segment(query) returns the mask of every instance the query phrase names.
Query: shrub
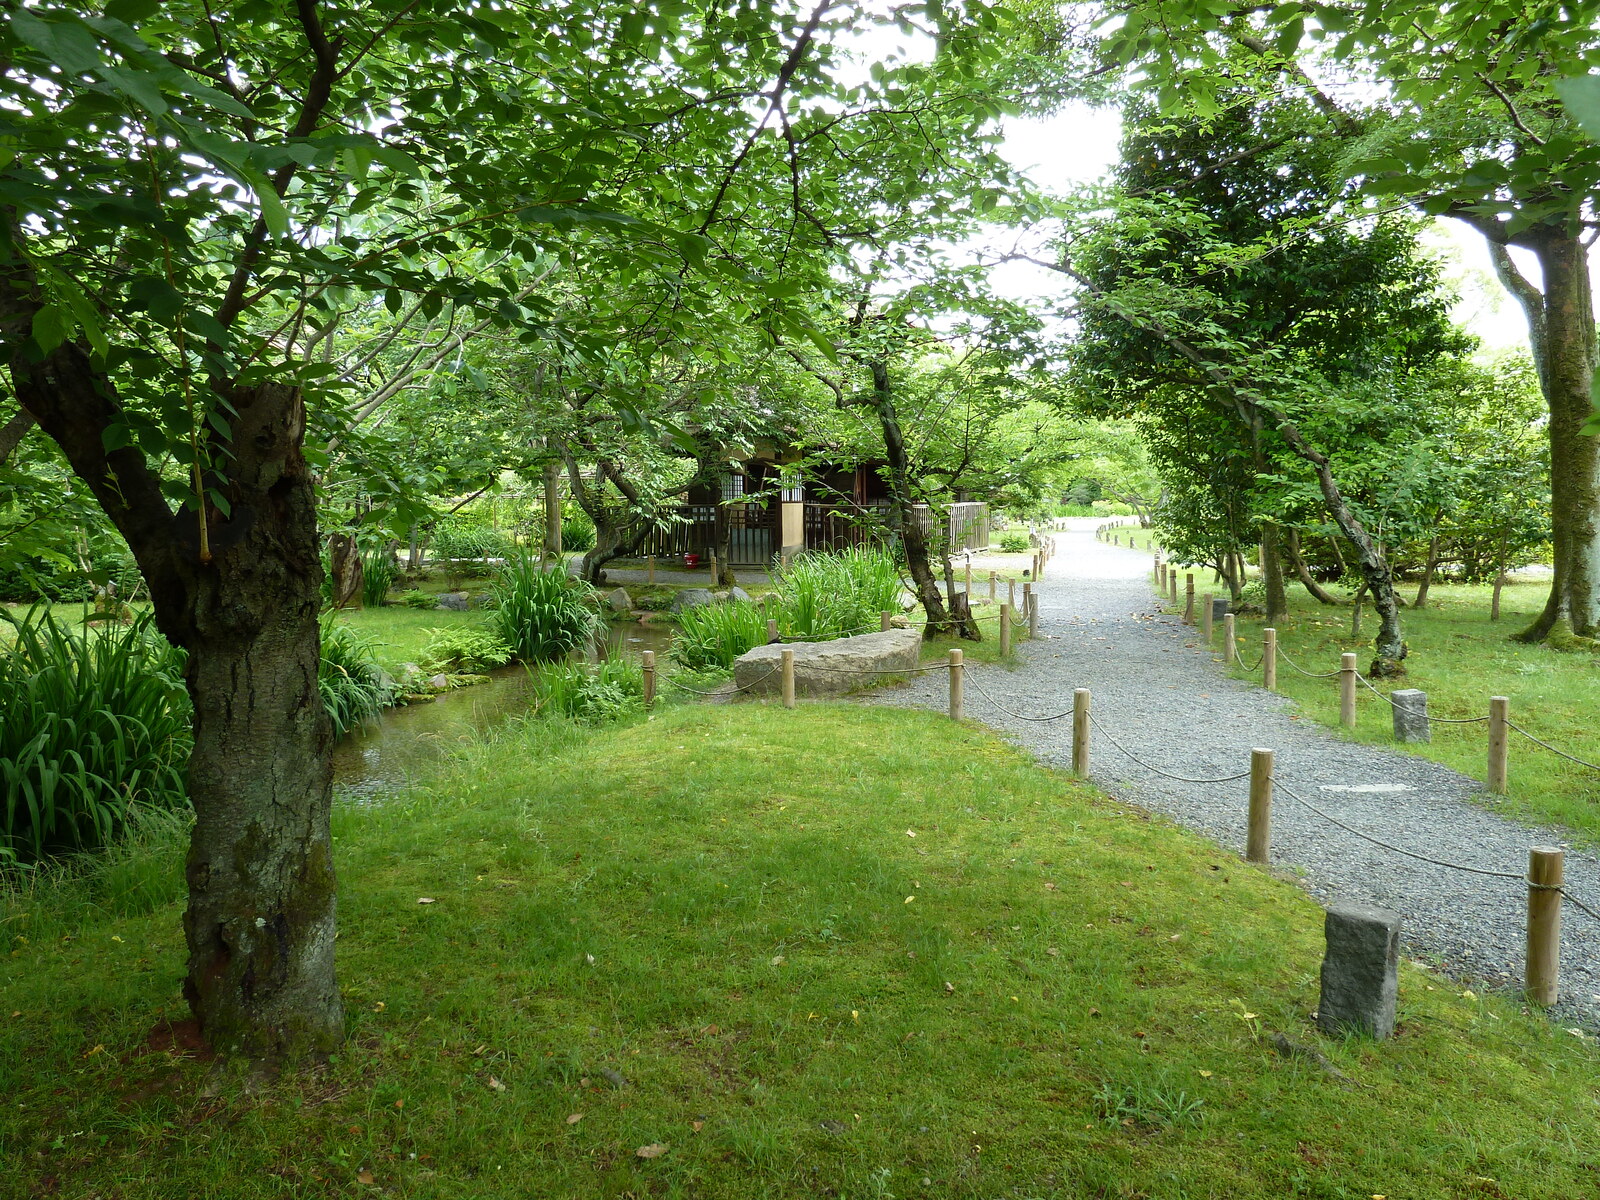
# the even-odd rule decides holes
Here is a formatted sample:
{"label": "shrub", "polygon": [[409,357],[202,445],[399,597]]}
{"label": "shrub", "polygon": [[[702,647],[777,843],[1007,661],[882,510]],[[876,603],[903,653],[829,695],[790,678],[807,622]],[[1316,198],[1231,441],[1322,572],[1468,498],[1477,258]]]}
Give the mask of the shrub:
{"label": "shrub", "polygon": [[587,514],[580,510],[576,510],[565,515],[562,522],[562,543],[564,551],[586,551],[594,547],[596,539],[596,531],[593,523]]}
{"label": "shrub", "polygon": [[397,599],[400,604],[410,608],[425,610],[436,609],[439,599],[438,595],[419,589],[411,589],[399,595]]}
{"label": "shrub", "polygon": [[679,614],[679,628],[673,642],[672,654],[675,660],[690,670],[729,669],[740,655],[767,641],[765,610],[748,601],[735,601],[687,608]]}
{"label": "shrub", "polygon": [[516,555],[500,569],[492,591],[491,625],[516,658],[528,663],[557,660],[592,637],[600,626],[594,605],[595,591],[586,584],[570,578],[561,568],[545,573],[534,557],[525,553]]}
{"label": "shrub", "polygon": [[498,634],[489,628],[468,626],[448,629],[431,629],[427,631],[430,636],[423,649],[421,664],[431,672],[443,672],[449,674],[481,674],[492,668],[505,665],[511,659],[511,650]]}
{"label": "shrub", "polygon": [[1020,531],[1006,531],[999,536],[999,546],[1002,551],[1008,553],[1019,553],[1026,552],[1030,547],[1029,535]]}
{"label": "shrub", "polygon": [[533,689],[536,711],[542,715],[561,715],[589,724],[603,723],[642,710],[643,704],[643,673],[641,664],[632,658],[614,658],[592,666],[584,663],[553,663],[539,669]]}
{"label": "shrub", "polygon": [[797,555],[776,578],[780,605],[779,622],[787,636],[814,639],[827,639],[878,630],[880,612],[897,610],[903,583],[892,552],[879,546],[859,546],[840,552],[810,552]]}
{"label": "shrub", "polygon": [[435,559],[468,560],[506,557],[510,550],[509,540],[499,531],[491,527],[457,519],[447,518],[438,522],[432,538],[432,554]]}
{"label": "shrub", "polygon": [[368,548],[362,554],[363,581],[362,588],[362,604],[367,607],[381,607],[400,573],[392,549],[386,546]]}
{"label": "shrub", "polygon": [[0,650],[0,859],[34,860],[52,853],[91,848],[109,843],[143,808],[186,808],[185,769],[191,746],[189,702],[181,679],[182,656],[152,631],[148,613],[128,625],[69,627],[36,610],[19,620],[1,612],[13,644]]}
{"label": "shrub", "polygon": [[674,589],[658,585],[647,585],[630,590],[634,607],[643,611],[663,611],[669,609],[676,595]]}
{"label": "shrub", "polygon": [[335,736],[341,736],[357,724],[375,718],[393,699],[396,687],[374,657],[374,643],[348,626],[338,622],[330,614],[322,622],[321,651],[318,679],[319,690],[334,726]]}

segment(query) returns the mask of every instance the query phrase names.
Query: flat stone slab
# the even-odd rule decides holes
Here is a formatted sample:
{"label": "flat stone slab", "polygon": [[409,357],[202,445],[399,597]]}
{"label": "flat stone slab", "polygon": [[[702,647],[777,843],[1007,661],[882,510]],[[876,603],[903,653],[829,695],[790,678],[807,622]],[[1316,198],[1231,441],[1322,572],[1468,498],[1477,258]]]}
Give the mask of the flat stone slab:
{"label": "flat stone slab", "polygon": [[839,695],[870,685],[894,673],[907,671],[919,665],[922,636],[920,629],[892,629],[886,632],[866,634],[822,642],[803,642],[761,645],[739,657],[734,664],[734,683],[752,695],[781,694],[781,650],[794,650],[796,695],[824,696]]}

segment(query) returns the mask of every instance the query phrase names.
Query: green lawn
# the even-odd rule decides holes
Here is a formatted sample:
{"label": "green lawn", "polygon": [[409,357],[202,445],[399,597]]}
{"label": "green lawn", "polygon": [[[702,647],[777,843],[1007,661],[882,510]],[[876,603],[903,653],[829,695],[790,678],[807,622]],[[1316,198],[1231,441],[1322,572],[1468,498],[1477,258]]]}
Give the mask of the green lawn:
{"label": "green lawn", "polygon": [[[181,1017],[180,860],[169,838],[119,853],[77,881],[44,880],[0,910],[12,953],[0,983],[0,1147],[7,1195],[152,1197],[745,1197],[1560,1198],[1594,1195],[1600,1123],[1594,1046],[1504,1000],[1404,965],[1399,1035],[1387,1044],[1322,1039],[1314,1030],[1321,913],[1298,888],[1031,762],[986,732],[921,712],[835,705],[672,707],[650,719],[587,735],[534,721],[402,802],[337,813],[341,979],[351,1020],[348,1047],[326,1066],[262,1081],[204,1063],[150,1030]],[[1324,1053],[1340,1079],[1307,1054],[1279,1055],[1273,1032]]]}

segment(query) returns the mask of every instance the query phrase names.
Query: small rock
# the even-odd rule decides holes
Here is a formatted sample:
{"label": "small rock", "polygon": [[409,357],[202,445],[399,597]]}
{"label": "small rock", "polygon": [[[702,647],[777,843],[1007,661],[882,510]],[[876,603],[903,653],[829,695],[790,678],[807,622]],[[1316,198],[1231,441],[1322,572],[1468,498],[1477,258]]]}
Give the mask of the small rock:
{"label": "small rock", "polygon": [[679,612],[689,608],[705,606],[715,603],[715,598],[711,590],[700,588],[691,588],[680,591],[673,599],[670,612]]}
{"label": "small rock", "polygon": [[438,598],[435,606],[436,610],[461,611],[468,611],[470,607],[470,599],[467,593],[463,592],[445,593]]}
{"label": "small rock", "polygon": [[618,1071],[609,1067],[599,1067],[597,1073],[615,1088],[624,1088],[629,1086],[629,1081]]}
{"label": "small rock", "polygon": [[743,588],[736,586],[732,586],[728,591],[726,595],[727,602],[752,602],[752,598]]}
{"label": "small rock", "polygon": [[427,682],[428,686],[437,689],[442,690],[448,687],[448,681],[447,676],[443,673],[438,673],[428,678]]}
{"label": "small rock", "polygon": [[909,618],[904,615],[896,615],[891,617],[890,622],[891,628],[906,629],[911,627]]}
{"label": "small rock", "polygon": [[616,613],[627,613],[633,608],[633,601],[626,589],[619,587],[608,595],[607,602]]}

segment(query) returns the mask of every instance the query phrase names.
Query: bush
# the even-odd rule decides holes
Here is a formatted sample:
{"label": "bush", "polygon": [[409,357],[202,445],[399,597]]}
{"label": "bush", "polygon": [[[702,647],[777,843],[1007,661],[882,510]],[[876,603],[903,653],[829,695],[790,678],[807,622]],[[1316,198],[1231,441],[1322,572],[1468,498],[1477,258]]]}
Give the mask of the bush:
{"label": "bush", "polygon": [[458,519],[447,518],[437,522],[432,539],[432,555],[435,559],[458,560],[471,560],[507,557],[512,549],[510,543],[504,534],[493,528]]}
{"label": "bush", "polygon": [[676,590],[659,585],[646,585],[631,590],[631,597],[635,608],[644,611],[663,611],[670,608],[676,596]]}
{"label": "bush", "polygon": [[0,600],[27,603],[42,600],[52,602],[76,602],[92,599],[97,586],[115,584],[118,598],[125,600],[142,593],[143,581],[131,553],[118,536],[95,533],[87,541],[88,573],[77,562],[65,563],[52,559],[25,557],[0,561]]}
{"label": "bush", "polygon": [[385,602],[389,591],[399,576],[400,572],[392,549],[386,546],[368,548],[362,554],[363,577],[362,598],[363,605],[367,607],[381,607]]}
{"label": "bush", "polygon": [[411,589],[397,596],[398,603],[410,608],[422,610],[431,610],[437,607],[439,598],[437,594],[418,589]]}
{"label": "bush", "polygon": [[576,510],[565,515],[562,522],[562,545],[564,551],[586,551],[594,547],[596,540],[596,533],[594,525],[588,515],[580,510]]}
{"label": "bush", "polygon": [[1019,553],[1026,552],[1030,547],[1030,540],[1028,535],[1020,531],[1006,531],[999,536],[999,548],[1006,553]]}
{"label": "bush", "polygon": [[683,667],[697,671],[731,668],[735,659],[756,646],[767,643],[766,615],[764,610],[749,601],[734,601],[688,608],[679,613],[679,628],[673,642],[672,655]]}
{"label": "bush", "polygon": [[491,626],[516,657],[525,662],[545,662],[561,658],[593,636],[600,626],[594,605],[595,593],[589,585],[570,578],[561,568],[545,573],[534,557],[525,553],[516,555],[500,569],[492,591]]}
{"label": "bush", "polygon": [[395,685],[375,659],[373,641],[358,634],[350,627],[336,621],[331,613],[322,623],[318,685],[325,706],[332,720],[336,737],[342,735],[359,723],[376,718],[394,699]]}
{"label": "bush", "polygon": [[533,690],[536,710],[541,715],[561,715],[589,724],[599,724],[641,711],[643,707],[643,672],[641,663],[631,658],[608,659],[593,666],[583,663],[554,663],[539,669]]}
{"label": "bush", "polygon": [[858,546],[842,552],[808,552],[795,556],[788,568],[777,575],[777,591],[780,602],[779,623],[786,636],[810,639],[827,639],[878,630],[880,612],[897,610],[902,589],[901,577],[892,552],[879,546]]}
{"label": "bush", "polygon": [[511,659],[511,650],[498,634],[489,628],[468,626],[449,629],[431,629],[427,631],[430,636],[423,649],[421,664],[431,672],[443,672],[447,674],[481,674],[492,668],[505,665]]}
{"label": "bush", "polygon": [[182,656],[152,630],[148,613],[128,625],[69,627],[36,610],[19,620],[2,613],[13,645],[0,648],[0,822],[0,860],[35,860],[52,853],[92,848],[108,843],[143,809],[186,808],[185,770],[191,746],[189,702],[181,678]]}

